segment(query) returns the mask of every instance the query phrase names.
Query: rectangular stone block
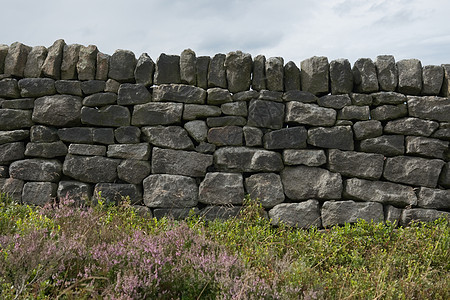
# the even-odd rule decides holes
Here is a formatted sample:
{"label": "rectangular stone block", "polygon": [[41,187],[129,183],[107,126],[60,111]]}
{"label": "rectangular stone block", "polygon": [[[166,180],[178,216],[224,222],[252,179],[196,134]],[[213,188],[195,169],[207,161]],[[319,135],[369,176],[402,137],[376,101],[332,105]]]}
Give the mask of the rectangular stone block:
{"label": "rectangular stone block", "polygon": [[351,201],[328,201],[323,204],[321,214],[323,227],[329,227],[335,225],[343,225],[346,223],[355,223],[359,220],[364,220],[368,222],[374,221],[375,222],[384,222],[384,217],[383,206],[381,203],[373,202],[356,202],[349,200]]}
{"label": "rectangular stone block", "polygon": [[328,167],[330,171],[339,173],[344,176],[351,177],[355,177],[374,180],[379,180],[383,172],[384,156],[380,154],[373,154],[350,151],[343,151],[335,149],[330,149],[328,152]]}

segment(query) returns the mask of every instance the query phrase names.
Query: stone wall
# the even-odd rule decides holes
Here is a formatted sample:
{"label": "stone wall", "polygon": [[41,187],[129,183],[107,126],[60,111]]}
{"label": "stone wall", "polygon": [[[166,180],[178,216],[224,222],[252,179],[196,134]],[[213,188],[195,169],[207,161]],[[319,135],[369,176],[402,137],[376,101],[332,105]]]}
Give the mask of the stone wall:
{"label": "stone wall", "polygon": [[380,221],[387,220],[407,224],[412,220],[432,220],[443,214],[449,216],[450,204],[450,65],[422,66],[420,60],[410,59],[396,62],[392,56],[378,56],[374,62],[367,58],[358,59],[352,66],[347,59],[328,61],[327,57],[313,57],[302,61],[299,66],[280,57],[267,58],[239,52],[197,57],[192,50],[184,50],[180,56],[161,54],[156,63],[145,53],[138,58],[130,51],[118,50],[111,56],[99,52],[96,46],[67,45],[59,39],[50,47],[31,47],[18,43],[0,47],[0,187],[21,202],[40,205],[56,197],[68,197],[80,202],[95,198],[99,191],[108,202],[116,202],[126,196],[143,211],[158,217],[168,214],[178,217],[186,216],[191,208],[208,218],[232,216],[238,213],[246,194],[260,199],[274,225],[282,221],[292,226],[305,227],[313,226],[324,227],[362,219]]}

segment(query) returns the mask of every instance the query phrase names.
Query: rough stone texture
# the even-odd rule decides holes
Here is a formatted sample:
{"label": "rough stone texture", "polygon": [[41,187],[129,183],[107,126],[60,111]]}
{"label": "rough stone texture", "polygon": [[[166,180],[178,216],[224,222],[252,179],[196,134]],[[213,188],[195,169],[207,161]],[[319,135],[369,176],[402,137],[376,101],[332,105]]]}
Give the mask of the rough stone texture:
{"label": "rough stone texture", "polygon": [[59,94],[65,94],[77,96],[81,96],[83,95],[81,87],[81,82],[77,81],[67,80],[59,80],[55,82],[55,86],[56,90]]}
{"label": "rough stone texture", "polygon": [[362,140],[359,146],[359,150],[364,152],[379,153],[385,156],[392,156],[403,155],[405,152],[404,140],[404,136],[400,135],[383,135],[381,136]]}
{"label": "rough stone texture", "polygon": [[144,179],[150,174],[151,170],[150,162],[146,161],[130,159],[125,159],[119,164],[117,168],[118,178],[126,182],[134,184],[141,184]]}
{"label": "rough stone texture", "polygon": [[420,61],[416,59],[405,59],[397,62],[398,75],[399,79],[398,84],[398,90],[400,93],[412,95],[420,95],[422,88],[422,66]]}
{"label": "rough stone texture", "polygon": [[57,182],[60,180],[62,168],[62,164],[56,160],[32,159],[26,159],[24,160],[19,160],[11,163],[9,170],[10,177],[27,181],[42,181]]}
{"label": "rough stone texture", "polygon": [[89,184],[84,183],[76,181],[60,181],[57,188],[57,196],[60,201],[65,200],[69,200],[73,201],[77,205],[81,205],[87,203],[91,198],[93,193],[92,188]]}
{"label": "rough stone texture", "polygon": [[258,91],[265,90],[266,88],[266,76],[265,72],[266,68],[265,63],[266,63],[266,59],[264,55],[257,55],[253,60],[252,82],[252,89]]}
{"label": "rough stone texture", "polygon": [[98,93],[85,97],[82,102],[83,106],[96,107],[109,105],[118,103],[117,102],[117,95],[114,93],[106,92],[108,93]]}
{"label": "rough stone texture", "polygon": [[432,188],[436,187],[441,170],[445,163],[441,160],[435,159],[427,159],[414,157],[398,156],[397,157],[387,158],[386,160],[383,177],[389,181],[401,183],[418,186],[423,186]]}
{"label": "rough stone texture", "polygon": [[194,51],[190,49],[186,49],[181,53],[180,58],[180,75],[181,83],[191,85],[196,85],[196,55]]}
{"label": "rough stone texture", "polygon": [[308,130],[308,137],[307,142],[311,145],[324,148],[328,148],[344,150],[354,150],[353,132],[351,126],[338,126],[329,128],[321,127],[313,128]]}
{"label": "rough stone texture", "polygon": [[390,121],[385,125],[384,130],[385,133],[398,134],[406,135],[423,136],[429,137],[439,126],[438,122],[424,120],[417,118],[407,117],[409,118],[404,118],[392,121]]}
{"label": "rough stone texture", "polygon": [[148,160],[150,156],[150,147],[148,143],[140,143],[138,144],[120,144],[108,145],[107,156],[108,157],[114,158],[129,159]]}
{"label": "rough stone texture", "polygon": [[443,140],[450,141],[450,127],[447,128],[447,126],[443,126],[443,124],[450,124],[448,123],[441,123],[439,128],[431,135],[431,137],[436,138]]}
{"label": "rough stone texture", "polygon": [[331,126],[335,124],[337,114],[335,110],[330,108],[324,108],[319,106],[315,104],[309,104],[295,101],[291,101],[286,104],[286,109],[285,122],[289,123],[310,125],[315,126]]}
{"label": "rough stone texture", "polygon": [[84,94],[88,95],[97,93],[104,92],[105,88],[106,88],[106,84],[104,81],[96,80],[89,80],[81,82],[81,88]]}
{"label": "rough stone texture", "polygon": [[226,75],[228,86],[229,91],[232,93],[236,93],[241,91],[245,91],[250,89],[252,67],[253,63],[251,55],[240,51],[234,52],[229,52],[226,56],[224,64],[226,71]]}
{"label": "rough stone texture", "polygon": [[31,127],[33,125],[32,118],[32,112],[29,110],[7,109],[0,109],[0,130],[12,130]]}
{"label": "rough stone texture", "polygon": [[139,84],[143,85],[147,87],[151,86],[153,83],[153,77],[155,69],[155,64],[148,54],[143,52],[137,61],[136,67],[134,72],[134,76],[137,84]]}
{"label": "rough stone texture", "polygon": [[290,61],[284,66],[284,90],[287,91],[296,91],[300,90],[301,86],[300,74],[300,70],[296,65],[294,62]]}
{"label": "rough stone texture", "polygon": [[36,99],[32,116],[32,120],[35,122],[47,125],[61,127],[68,126],[72,126],[80,124],[81,115],[82,99],[79,97],[68,95],[54,95],[52,96],[46,96]]}
{"label": "rough stone texture", "polygon": [[384,212],[385,222],[389,222],[393,224],[397,225],[399,224],[402,211],[402,209],[397,208],[391,205],[385,205],[384,208]]}
{"label": "rough stone texture", "polygon": [[18,98],[20,97],[20,93],[17,80],[12,78],[5,78],[7,79],[0,80],[0,97],[9,98]]}
{"label": "rough stone texture", "polygon": [[79,80],[95,80],[96,74],[97,55],[98,51],[97,47],[94,45],[90,45],[88,46],[81,46],[79,52],[79,56],[77,64],[77,72]]}
{"label": "rough stone texture", "polygon": [[223,127],[215,127],[208,130],[207,136],[208,142],[217,146],[242,146],[243,142],[243,131],[242,127],[234,126],[225,126]]}
{"label": "rough stone texture", "polygon": [[2,101],[4,102],[0,104],[1,108],[20,109],[33,109],[34,105],[34,98],[23,98],[19,99],[13,99]]}
{"label": "rough stone texture", "polygon": [[73,127],[71,128],[67,128],[59,129],[58,131],[58,135],[61,140],[65,142],[78,143],[93,143],[93,133],[94,129],[92,128],[80,127]]}
{"label": "rough stone texture", "polygon": [[282,149],[289,148],[291,149],[306,148],[307,130],[302,126],[296,127],[284,128],[266,133],[263,138],[264,148],[269,149]]}
{"label": "rough stone texture", "polygon": [[208,76],[208,87],[212,87],[227,88],[227,83],[226,72],[224,64],[225,64],[226,55],[224,54],[216,54],[211,60],[209,65]]}
{"label": "rough stone texture", "polygon": [[205,208],[201,209],[199,215],[203,218],[208,221],[219,220],[223,220],[237,217],[242,209],[242,206],[219,206],[213,205],[215,206],[206,206]]}
{"label": "rough stone texture", "polygon": [[422,70],[422,77],[423,81],[422,92],[423,95],[438,95],[441,90],[442,85],[444,77],[444,70],[442,66],[428,65],[429,66],[424,66]]}
{"label": "rough stone texture", "polygon": [[208,72],[210,61],[211,60],[209,56],[201,56],[196,58],[196,78],[197,86],[201,88],[206,89],[208,88]]}
{"label": "rough stone texture", "polygon": [[0,147],[0,164],[6,164],[13,161],[20,160],[24,158],[25,147],[23,142],[12,142],[14,143],[9,143],[1,144]]}
{"label": "rough stone texture", "polygon": [[0,190],[5,193],[9,196],[15,201],[19,203],[21,203],[22,194],[24,183],[24,181],[22,180],[11,178],[0,178]]}
{"label": "rough stone texture", "polygon": [[404,95],[399,93],[393,92],[379,92],[377,93],[371,94],[373,100],[372,104],[375,105],[391,104],[392,105],[402,104],[406,102],[408,97]]}
{"label": "rough stone texture", "polygon": [[372,118],[373,119],[383,121],[392,120],[407,116],[408,112],[407,105],[405,104],[401,104],[397,105],[385,105],[379,106],[374,109],[372,109],[370,113]]}
{"label": "rough stone texture", "polygon": [[229,91],[227,89],[217,88],[211,88],[207,90],[207,103],[210,105],[220,105],[226,103],[232,102],[233,101]]}
{"label": "rough stone texture", "polygon": [[262,142],[263,132],[259,128],[248,126],[244,126],[243,128],[243,132],[245,141],[245,145],[250,147],[257,146],[262,146]]}
{"label": "rough stone texture", "polygon": [[357,122],[353,125],[353,129],[354,135],[356,140],[362,140],[376,137],[381,136],[383,132],[383,128],[381,122],[377,120],[370,120],[366,121],[363,121]]}
{"label": "rough stone texture", "polygon": [[187,131],[183,128],[179,126],[153,126],[151,127],[142,127],[141,130],[144,136],[144,140],[155,146],[160,147],[182,150],[192,150],[194,147],[192,140],[189,137]]}
{"label": "rough stone texture", "polygon": [[49,182],[28,182],[24,184],[22,196],[22,202],[25,204],[35,205],[42,206],[49,202],[53,201],[56,196],[57,184]]}
{"label": "rough stone texture", "polygon": [[374,222],[384,222],[384,217],[383,206],[381,203],[373,202],[356,202],[349,200],[351,201],[328,201],[323,204],[321,212],[322,220],[322,225],[325,227],[336,225],[343,225],[346,223],[356,223],[360,218],[370,223],[373,219]]}
{"label": "rough stone texture", "polygon": [[423,156],[433,158],[437,158],[445,160],[446,156],[448,155],[449,147],[449,141],[443,141],[438,139],[434,139],[423,137],[408,136],[405,140],[406,144],[406,153],[417,156]]}
{"label": "rough stone texture", "polygon": [[371,95],[355,93],[350,93],[349,95],[352,101],[352,105],[361,106],[368,106],[372,105],[373,100]]}
{"label": "rough stone texture", "polygon": [[205,121],[199,120],[194,120],[192,121],[187,122],[184,124],[184,128],[194,140],[200,143],[206,140],[208,132],[208,128]]}
{"label": "rough stone texture", "polygon": [[152,155],[152,174],[164,174],[181,175],[195,177],[201,177],[205,176],[208,167],[213,164],[213,155],[205,154],[195,152],[169,149],[153,148]]}
{"label": "rough stone texture", "polygon": [[412,116],[424,119],[433,120],[444,122],[450,122],[450,98],[428,97],[410,97],[408,100],[408,111],[410,116]]}
{"label": "rough stone texture", "polygon": [[269,211],[269,216],[271,220],[272,225],[278,226],[282,224],[292,227],[302,228],[321,227],[322,225],[319,205],[319,201],[312,199],[304,202],[298,203],[283,203],[277,205]]}
{"label": "rough stone texture", "polygon": [[48,143],[43,142],[35,143],[31,142],[27,143],[25,151],[25,155],[28,156],[34,157],[53,158],[61,156],[65,156],[67,154],[68,150],[67,146],[61,141],[52,142]]}
{"label": "rough stone texture", "polygon": [[446,218],[448,221],[450,218],[450,213],[448,212],[435,210],[435,209],[414,208],[412,209],[403,209],[400,219],[400,226],[406,226],[413,222],[432,222],[442,217]]}
{"label": "rough stone texture", "polygon": [[98,80],[106,81],[108,79],[109,65],[110,60],[111,56],[100,52],[97,52],[96,63],[96,68],[95,79]]}
{"label": "rough stone texture", "polygon": [[93,131],[93,143],[109,144],[113,144],[114,142],[114,132],[112,128],[94,128]]}
{"label": "rough stone texture", "polygon": [[56,93],[55,84],[55,80],[48,78],[25,78],[18,81],[18,87],[20,88],[20,92],[22,97],[35,97],[35,98],[44,96],[48,95],[52,95]]}
{"label": "rough stone texture", "polygon": [[259,92],[259,96],[258,99],[262,100],[266,100],[279,102],[283,102],[283,92],[277,91],[262,90]]}
{"label": "rough stone texture", "polygon": [[284,91],[284,71],[283,64],[284,66],[284,61],[282,57],[270,57],[265,63],[265,70],[266,82],[267,90],[274,91]]}
{"label": "rough stone texture", "polygon": [[225,103],[221,105],[221,109],[223,114],[227,115],[240,116],[247,117],[248,114],[247,103],[243,101],[238,101],[240,102]]}
{"label": "rough stone texture", "polygon": [[7,54],[5,58],[4,69],[4,74],[13,76],[18,77],[23,77],[24,71],[26,64],[27,57],[32,48],[19,42],[13,42],[9,47]]}
{"label": "rough stone texture", "polygon": [[93,198],[94,202],[99,200],[100,198],[107,203],[119,204],[127,199],[133,204],[140,204],[142,201],[142,193],[140,189],[136,185],[130,184],[104,183],[96,183],[94,190],[94,194]]}
{"label": "rough stone texture", "polygon": [[62,59],[61,66],[61,79],[66,80],[73,80],[78,78],[77,72],[77,68],[76,67],[78,62],[81,45],[77,44],[72,44],[70,45],[66,45],[64,46]]}
{"label": "rough stone texture", "polygon": [[280,129],[283,125],[285,106],[283,103],[279,103],[271,101],[261,100],[252,100],[249,105],[248,114],[248,121],[246,125],[256,127],[263,127],[273,129]]}
{"label": "rough stone texture", "polygon": [[245,126],[247,123],[247,119],[243,117],[237,116],[223,116],[221,117],[211,117],[206,119],[206,124],[207,122],[208,127],[215,127],[234,126]]}
{"label": "rough stone texture", "polygon": [[132,51],[117,49],[111,57],[110,60],[109,70],[108,77],[122,83],[127,82],[134,82],[134,73],[136,66],[136,59],[134,53]]}
{"label": "rough stone texture", "polygon": [[385,91],[395,91],[397,87],[398,83],[398,72],[394,56],[390,55],[381,55],[376,57],[375,63],[380,90]]}
{"label": "rough stone texture", "polygon": [[285,92],[282,97],[284,102],[295,101],[305,103],[315,103],[317,102],[319,98],[311,93],[309,92],[294,90],[290,91]]}
{"label": "rough stone texture", "polygon": [[191,208],[157,208],[153,210],[153,214],[156,219],[160,219],[164,217],[171,219],[178,220],[183,220],[191,216],[191,214],[195,215],[199,215],[199,209],[195,207]]}
{"label": "rough stone texture", "polygon": [[441,66],[443,67],[444,71],[444,77],[442,86],[440,94],[441,95],[444,97],[446,97],[450,96],[450,64],[442,64]]}
{"label": "rough stone texture", "polygon": [[8,45],[2,44],[0,44],[0,74],[2,74],[4,73],[5,59],[8,53],[8,49],[9,49]]}
{"label": "rough stone texture", "polygon": [[283,160],[285,165],[304,165],[313,167],[314,166],[321,166],[327,162],[327,158],[325,154],[324,150],[314,150],[306,149],[302,150],[290,149],[284,149],[283,152]]}
{"label": "rough stone texture", "polygon": [[104,182],[102,183],[113,182],[117,179],[117,167],[121,160],[114,159],[98,156],[79,156],[68,154],[65,159],[63,166],[63,173],[68,176],[76,180],[83,181],[81,182],[95,183]]}
{"label": "rough stone texture", "polygon": [[323,95],[329,93],[329,65],[327,57],[319,57],[315,56],[301,61],[301,90],[304,91],[309,92],[315,95]]}
{"label": "rough stone texture", "polygon": [[143,183],[144,193],[144,204],[148,207],[163,207],[167,208],[188,207],[197,206],[199,189],[194,178],[177,175],[155,174],[157,175],[151,175],[144,179]]}
{"label": "rough stone texture", "polygon": [[441,209],[445,210],[450,208],[450,190],[432,189],[424,187],[420,187],[418,195],[418,200],[417,205],[422,208],[426,208]]}
{"label": "rough stone texture", "polygon": [[353,75],[350,63],[347,59],[338,59],[330,62],[329,70],[330,74],[331,93],[335,95],[336,94],[348,94],[352,92],[353,88]]}
{"label": "rough stone texture", "polygon": [[41,76],[42,67],[44,63],[47,56],[48,51],[46,47],[42,46],[35,46],[37,47],[33,47],[28,55],[24,71],[24,77],[27,78],[37,78]]}
{"label": "rough stone texture", "polygon": [[450,188],[450,162],[447,162],[444,166],[440,175],[439,181],[439,185],[445,188]]}
{"label": "rough stone texture", "polygon": [[181,117],[183,112],[183,104],[179,103],[145,103],[147,104],[135,105],[134,108],[133,113],[131,121],[131,125],[137,126],[146,125],[166,125],[178,123],[181,121]]}
{"label": "rough stone texture", "polygon": [[280,153],[271,151],[255,149],[243,147],[222,147],[214,152],[214,162],[217,170],[223,171],[240,172],[278,172],[283,169],[283,165]]}
{"label": "rough stone texture", "polygon": [[105,91],[106,92],[118,93],[118,90],[120,86],[120,82],[117,81],[112,79],[108,79],[106,82]]}
{"label": "rough stone texture", "polygon": [[320,106],[330,108],[337,109],[341,109],[348,105],[351,105],[351,100],[349,96],[347,95],[327,95],[319,98],[318,103]]}
{"label": "rough stone texture", "polygon": [[99,108],[83,107],[81,110],[81,122],[84,124],[96,126],[102,126],[115,127],[126,126],[130,125],[130,112],[127,107],[116,105],[109,105]]}
{"label": "rough stone texture", "polygon": [[141,84],[133,84],[125,83],[120,85],[118,92],[117,103],[119,105],[131,105],[148,103],[152,100],[152,96],[145,86]]}
{"label": "rough stone texture", "polygon": [[163,52],[158,58],[156,62],[155,74],[154,75],[154,83],[158,85],[163,84],[177,84],[181,83],[180,70],[180,56],[174,55],[167,55]]}
{"label": "rough stone texture", "polygon": [[370,110],[369,106],[358,106],[353,105],[349,106],[346,106],[341,109],[343,110],[338,111],[337,118],[339,120],[369,120],[370,118]]}
{"label": "rough stone texture", "polygon": [[356,178],[352,178],[345,181],[343,194],[344,198],[370,202],[378,202],[384,204],[390,204],[399,207],[404,207],[410,205],[417,205],[417,197],[412,187],[388,182],[364,180]]}
{"label": "rough stone texture", "polygon": [[264,208],[270,208],[275,206],[283,202],[285,198],[283,191],[283,187],[280,176],[274,173],[257,173],[259,174],[254,174],[249,177],[245,179],[245,186],[246,192],[250,195],[251,199],[258,199]]}
{"label": "rough stone texture", "polygon": [[153,101],[159,102],[164,101],[168,101],[184,103],[191,104],[204,104],[206,97],[206,91],[202,89],[197,87],[179,84],[163,84],[153,88]]}
{"label": "rough stone texture", "polygon": [[339,173],[344,176],[351,177],[355,177],[373,180],[379,180],[383,172],[384,156],[380,154],[374,154],[362,153],[351,151],[342,151],[335,149],[330,149],[328,152],[328,167],[330,171]]}
{"label": "rough stone texture", "polygon": [[118,143],[127,144],[132,144],[139,143],[140,141],[141,130],[139,127],[131,126],[123,126],[114,130],[114,134],[115,138]]}
{"label": "rough stone texture", "polygon": [[233,173],[211,172],[206,174],[204,180],[200,183],[199,190],[199,201],[200,203],[216,205],[228,205],[226,204],[238,205],[243,203],[244,195],[244,187],[242,174]]}
{"label": "rough stone texture", "polygon": [[28,130],[14,130],[10,131],[0,131],[0,144],[10,143],[13,142],[21,141],[28,138],[30,135],[30,131]]}
{"label": "rough stone texture", "polygon": [[302,165],[293,167],[287,166],[280,172],[285,194],[290,200],[305,200],[313,198],[318,199],[340,199],[343,187],[341,175],[337,173],[333,173],[321,168],[305,166]]}
{"label": "rough stone texture", "polygon": [[68,152],[70,154],[78,155],[93,156],[105,156],[106,154],[106,146],[102,145],[98,145],[80,144],[73,144],[73,143],[69,145]]}
{"label": "rough stone texture", "polygon": [[354,86],[354,91],[361,93],[370,93],[378,91],[378,81],[376,68],[374,62],[369,58],[359,58],[354,64],[352,69]]}
{"label": "rough stone texture", "polygon": [[61,39],[54,41],[53,45],[48,48],[48,53],[42,67],[41,71],[43,76],[51,78],[56,80],[61,78],[61,67],[64,47],[66,46],[65,41]]}
{"label": "rough stone texture", "polygon": [[196,151],[200,153],[211,154],[213,154],[217,147],[215,145],[208,143],[204,142],[200,142],[195,148],[195,152]]}

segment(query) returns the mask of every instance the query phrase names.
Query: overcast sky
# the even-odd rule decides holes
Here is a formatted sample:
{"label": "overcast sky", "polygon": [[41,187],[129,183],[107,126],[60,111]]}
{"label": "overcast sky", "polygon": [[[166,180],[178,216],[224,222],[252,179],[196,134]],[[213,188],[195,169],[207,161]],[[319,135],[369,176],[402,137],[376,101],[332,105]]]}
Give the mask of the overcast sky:
{"label": "overcast sky", "polygon": [[347,58],[352,64],[360,57],[375,59],[377,55],[392,54],[397,60],[411,58],[421,59],[423,65],[450,63],[450,1],[446,0],[241,0],[82,0],[75,1],[56,0],[1,0],[2,24],[0,28],[0,44],[10,44],[16,41],[32,46],[50,46],[56,39],[63,38],[67,44],[97,45],[101,52],[111,54],[117,49],[125,49],[133,51],[137,57],[144,52],[148,53],[155,62],[160,53],[179,55],[185,48],[191,48],[199,56],[241,50],[254,56],[262,54],[268,58],[272,56],[282,56],[286,62],[293,60],[298,66],[300,61],[315,55],[328,57],[329,61],[339,58]]}

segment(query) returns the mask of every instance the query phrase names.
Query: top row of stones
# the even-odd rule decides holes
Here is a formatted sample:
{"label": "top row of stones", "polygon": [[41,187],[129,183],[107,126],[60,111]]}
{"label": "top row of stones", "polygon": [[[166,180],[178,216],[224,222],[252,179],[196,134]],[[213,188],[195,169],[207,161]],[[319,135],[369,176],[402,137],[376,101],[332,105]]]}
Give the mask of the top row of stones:
{"label": "top row of stones", "polygon": [[155,64],[148,54],[143,53],[137,60],[133,52],[126,50],[116,50],[112,56],[99,52],[95,45],[84,46],[76,44],[67,45],[61,38],[48,48],[42,46],[30,47],[18,42],[9,45],[0,45],[0,75],[0,79],[7,77],[27,78],[46,77],[67,80],[106,80],[110,79],[123,83],[136,83],[148,86],[163,84],[183,84],[194,85],[205,89],[215,87],[224,88],[233,93],[249,90],[261,90],[282,91],[299,90],[306,91],[318,96],[329,94],[344,94],[353,92],[364,93],[371,93],[379,91],[395,91],[410,95],[440,95],[446,97],[450,96],[450,64],[422,66],[418,59],[407,59],[396,62],[392,55],[379,55],[374,62],[369,58],[359,58],[352,67],[348,59],[339,59],[329,62],[327,58],[315,56],[301,61],[299,69],[292,60],[285,64],[282,57],[265,58],[262,54],[253,58],[250,54],[239,51],[222,54],[217,54],[213,57],[205,56],[196,57],[195,52],[189,49],[183,51],[180,56],[161,54]]}

